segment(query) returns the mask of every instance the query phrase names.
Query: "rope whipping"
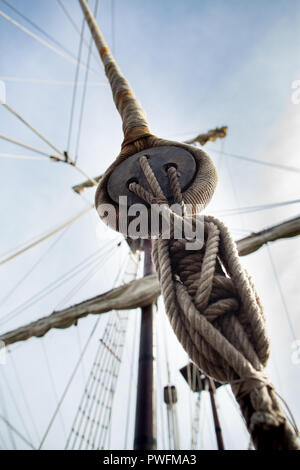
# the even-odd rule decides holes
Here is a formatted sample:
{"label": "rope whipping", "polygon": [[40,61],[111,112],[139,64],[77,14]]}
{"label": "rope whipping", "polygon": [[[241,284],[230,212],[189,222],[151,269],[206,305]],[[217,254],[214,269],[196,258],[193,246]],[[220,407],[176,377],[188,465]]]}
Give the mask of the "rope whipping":
{"label": "rope whipping", "polygon": [[[167,173],[172,194],[172,201],[182,208],[181,214],[172,212],[167,199],[146,156],[141,156],[139,162],[146,181],[147,188],[134,181],[129,184],[129,189],[149,205],[162,207],[162,218],[168,215],[171,225],[171,236],[167,240],[160,231],[152,241],[152,258],[158,274],[167,314],[176,336],[194,363],[208,376],[222,383],[229,383],[242,412],[255,445],[257,449],[299,449],[295,435],[277,399],[275,389],[263,372],[269,357],[269,342],[266,331],[263,309],[251,279],[240,263],[236,246],[226,226],[213,216],[203,216],[204,245],[199,249],[186,249],[187,239],[174,237],[175,222],[183,220],[185,204],[191,205],[194,213],[199,204],[205,207],[213,195],[217,181],[216,169],[209,156],[201,150],[186,144],[159,139],[150,132],[146,118],[127,81],[121,73],[110,52],[85,0],[79,1],[104,65],[106,74],[111,85],[114,101],[122,119],[124,136],[121,152],[102,178],[96,192],[96,207],[102,204],[114,204],[107,191],[108,180],[115,168],[132,155],[153,147],[168,146],[185,148],[194,158],[196,163],[196,171],[193,181],[186,190],[181,190],[176,168],[168,167]],[[192,228],[198,220],[193,212],[188,219]]]}

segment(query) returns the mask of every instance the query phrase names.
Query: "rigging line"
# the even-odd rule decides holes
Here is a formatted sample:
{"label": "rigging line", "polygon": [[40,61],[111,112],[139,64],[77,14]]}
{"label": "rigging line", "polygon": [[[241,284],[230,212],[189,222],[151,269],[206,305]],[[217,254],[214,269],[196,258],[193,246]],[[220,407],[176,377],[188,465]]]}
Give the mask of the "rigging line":
{"label": "rigging line", "polygon": [[87,379],[85,383],[83,394],[81,396],[80,402],[75,415],[65,446],[64,450],[68,449],[73,433],[74,435],[73,444],[72,448],[73,450],[77,439],[79,435],[79,431],[76,431],[75,428],[80,413],[84,414],[84,410],[83,405],[85,403],[85,399],[89,395],[89,387],[92,380],[94,376],[94,369],[97,365],[100,359],[101,355],[101,346],[99,343],[97,348],[95,357]]}
{"label": "rigging line", "polygon": [[2,373],[5,381],[5,385],[8,390],[10,398],[12,399],[15,409],[17,413],[22,424],[26,434],[29,441],[32,441],[32,439],[25,421],[23,416],[21,412],[12,389],[11,388],[9,383],[10,382],[6,380],[6,377],[3,369]]}
{"label": "rigging line", "polygon": [[252,439],[250,435],[249,433],[245,419],[241,412],[240,408],[238,405],[231,392],[225,384],[225,388],[226,392],[234,406],[234,407],[236,410],[244,425],[243,428],[246,434],[246,437],[249,438],[249,436],[250,436],[250,440],[252,443]]}
{"label": "rigging line", "polygon": [[283,292],[280,280],[273,258],[269,244],[270,243],[266,243],[265,245],[267,250],[270,262],[273,272],[274,276],[279,292],[284,310],[291,334],[291,335],[296,342],[297,338],[291,317]]}
{"label": "rigging line", "polygon": [[7,446],[4,439],[2,435],[0,433],[0,437],[1,447],[0,449],[3,450],[7,449]]}
{"label": "rigging line", "polygon": [[[229,176],[229,178],[232,189],[235,202],[237,209],[239,206],[239,199],[238,194],[236,189],[236,185],[231,171],[230,163],[226,158],[226,165],[227,173]],[[244,223],[244,219],[243,214],[240,214],[240,221],[243,228],[244,228],[245,224]],[[222,146],[222,150],[224,153],[224,149],[225,143],[223,139],[221,144]],[[221,157],[223,156],[222,154]]]}
{"label": "rigging line", "polygon": [[115,38],[115,1],[113,0],[111,0],[111,39],[112,43],[111,50],[114,57],[116,57],[116,53],[115,46],[116,43]]}
{"label": "rigging line", "polygon": [[24,311],[36,303],[62,285],[71,279],[78,274],[82,273],[82,270],[88,268],[92,264],[98,261],[100,256],[102,257],[103,253],[97,249],[98,253],[90,255],[66,273],[65,273],[54,281],[53,281],[45,287],[25,301],[17,307],[13,309],[7,314],[0,319],[0,323],[2,324],[6,321],[8,321],[17,316]]}
{"label": "rigging line", "polygon": [[[92,377],[92,370],[91,372],[83,394],[82,398],[73,423],[72,429],[75,434],[72,447],[73,450],[78,439],[80,439],[80,434],[89,401],[93,393],[95,397],[97,395],[97,391],[102,375],[101,375],[104,368],[111,356],[109,349],[105,348],[103,353],[103,343],[111,344],[114,336],[120,330],[115,326],[120,323],[117,312],[115,312],[114,316],[109,318],[102,337],[101,340],[103,340],[99,346],[100,358],[97,365],[96,362],[93,362],[97,369]],[[90,416],[92,403],[91,403],[89,412],[86,417],[86,423],[82,432],[81,437],[80,446],[82,445]],[[82,409],[81,417],[75,433],[75,425]],[[115,285],[118,280],[118,278],[121,274],[123,268],[119,268],[119,275],[115,281]],[[67,448],[71,437],[70,435],[65,448]],[[93,391],[94,387],[95,385],[97,390]],[[83,407],[84,401],[85,405]],[[100,396],[98,400],[100,400]]]}
{"label": "rigging line", "polygon": [[[107,350],[102,351],[102,346],[103,345],[99,344],[95,360],[90,372],[88,380],[84,389],[82,397],[73,422],[72,429],[75,435],[73,440],[72,451],[75,446],[78,438],[80,439],[80,434],[82,425],[85,418],[87,407],[92,396],[93,391],[96,384],[96,380],[100,371],[100,367],[106,360],[109,355]],[[110,335],[115,333],[111,319],[109,317],[104,330],[103,338]],[[75,431],[75,426],[80,415],[81,412],[81,416],[79,422],[77,426],[77,431]],[[65,449],[66,449],[71,438],[72,432],[70,433]],[[81,439],[84,439],[84,434],[82,434]]]}
{"label": "rigging line", "polygon": [[[46,143],[60,155],[65,159],[65,155],[46,138],[36,129],[32,126],[19,114],[11,107],[6,103],[2,102],[1,104],[11,113],[16,117],[31,130],[40,138]],[[1,15],[1,10],[0,13]]]}
{"label": "rigging line", "polygon": [[[113,402],[116,390],[122,358],[124,352],[124,348],[127,323],[128,323],[128,315],[122,318],[120,324],[121,330],[120,328],[117,344],[115,342],[115,354],[121,358],[121,362],[114,359],[111,374],[108,378],[106,390],[107,391],[106,396],[102,398],[102,404],[101,413],[98,417],[94,437],[92,444],[92,449],[103,449],[111,431],[111,421],[113,406]],[[99,433],[98,442],[96,446],[97,434]]]}
{"label": "rigging line", "polygon": [[[0,156],[2,158],[18,159],[33,160],[46,161],[45,157],[30,156],[24,155],[11,154],[5,153],[1,153]],[[49,157],[52,161],[56,161],[50,157]]]}
{"label": "rigging line", "polygon": [[[159,407],[160,409],[161,431],[162,439],[162,443],[163,449],[166,449],[166,444],[164,428],[165,428],[164,411],[165,407],[163,405]],[[158,385],[159,390],[163,391],[162,378],[162,369],[160,365],[160,361],[156,361],[156,373]],[[156,326],[157,349],[157,356],[158,358],[160,347],[159,340],[160,338],[158,325],[158,321],[155,322]],[[170,443],[169,424],[169,420],[168,413],[166,410],[167,416],[168,432],[169,444],[169,448],[171,448]],[[156,320],[160,319],[162,322],[162,317],[163,316],[159,315],[159,311],[157,307],[156,308]],[[162,400],[161,395],[161,393],[160,392],[160,397]]]}
{"label": "rigging line", "polygon": [[214,152],[228,156],[233,158],[240,159],[246,161],[263,165],[279,169],[298,173],[300,172],[300,168],[286,165],[269,162],[262,160],[254,159],[252,158],[230,153],[229,152],[225,152],[222,150],[213,149],[212,147],[208,147],[208,150]]}
{"label": "rigging line", "polygon": [[79,64],[81,60],[82,48],[84,31],[85,27],[85,21],[83,18],[82,22],[80,38],[79,45],[78,49],[77,64],[75,72],[75,76],[74,83],[72,99],[71,106],[70,119],[68,135],[67,146],[67,150],[69,153],[70,149],[70,145],[72,130],[73,121],[75,104],[77,91],[77,84],[79,76]]}
{"label": "rigging line", "polygon": [[[69,21],[72,25],[76,32],[80,35],[80,28],[79,28],[69,12],[62,2],[61,0],[57,0],[58,4],[60,5],[63,10]],[[97,64],[101,65],[99,61],[99,59],[98,55],[93,52],[92,53],[93,56],[96,60]],[[84,42],[86,46],[88,46],[88,42],[83,36],[83,42]]]}
{"label": "rigging line", "polygon": [[135,313],[133,339],[133,344],[130,363],[131,365],[130,369],[129,386],[127,405],[126,423],[125,428],[125,442],[124,449],[126,450],[128,449],[129,429],[130,414],[131,408],[130,406],[132,402],[132,390],[134,379],[134,373],[135,357],[137,357],[136,350],[137,339],[138,321],[138,317],[137,310]]}
{"label": "rigging line", "polygon": [[[56,401],[58,404],[59,399],[52,371],[45,344],[45,336],[41,342],[41,344],[45,358],[47,368],[50,379],[51,384],[53,393]],[[60,408],[59,413],[60,421],[62,426],[65,437],[66,437],[66,431],[65,424],[63,418],[63,416]],[[40,436],[39,438],[39,443],[40,441]]]}
{"label": "rigging line", "polygon": [[60,302],[59,305],[62,305],[70,300],[74,295],[78,293],[85,284],[92,279],[92,278],[98,271],[100,267],[104,266],[110,257],[110,256],[114,250],[118,247],[113,247],[108,254],[107,258],[101,257],[101,258],[95,266],[87,273],[85,277],[82,278]]}
{"label": "rigging line", "polygon": [[[61,85],[72,86],[74,85],[74,81],[53,80],[49,79],[45,79],[25,78],[16,77],[4,76],[0,76],[0,80],[5,81],[11,82],[30,83],[38,84],[55,85]],[[91,86],[108,86],[108,83],[103,81],[92,81],[94,82],[89,81],[88,85]],[[82,86],[84,85],[84,81],[78,81],[77,84],[78,86]]]}
{"label": "rigging line", "polygon": [[35,28],[54,43],[70,55],[76,58],[74,54],[72,52],[56,39],[48,33],[37,24],[31,20],[13,6],[9,4],[6,0],[1,0],[4,4],[32,26]]}
{"label": "rigging line", "polygon": [[46,256],[65,234],[71,226],[64,228],[64,230],[57,238],[47,249],[38,259],[31,267],[19,280],[7,294],[1,299],[0,303],[0,307],[10,298],[12,294],[16,292],[16,291],[23,282],[24,280],[28,278],[28,277]]}
{"label": "rigging line", "polygon": [[[1,404],[2,412],[4,413],[4,417],[7,418],[7,411],[4,396],[2,391],[2,387],[0,387],[0,392]],[[11,440],[12,446],[15,451],[16,449],[16,445],[12,431],[8,424],[6,424],[10,440]]]}
{"label": "rigging line", "polygon": [[48,425],[46,429],[42,439],[39,446],[39,450],[41,450],[48,435],[55,419],[61,407],[69,389],[72,383],[77,371],[87,349],[94,334],[102,317],[98,316],[94,325],[92,328],[81,354],[72,372],[64,390],[58,403]]}
{"label": "rigging line", "polygon": [[[111,380],[111,385],[109,389],[109,393],[107,401],[107,405],[103,419],[102,424],[100,431],[98,442],[96,449],[104,450],[106,441],[111,439],[112,421],[111,421],[113,409],[114,399],[116,391],[121,363],[115,361],[115,369],[112,375]],[[124,352],[126,330],[128,323],[128,315],[122,319],[125,323],[120,336],[119,342],[117,346],[118,349],[116,351],[122,360]],[[95,442],[94,440],[93,449],[95,446]],[[95,439],[96,441],[96,434]]]}
{"label": "rigging line", "polygon": [[189,355],[186,353],[188,367],[187,368],[187,373],[189,389],[188,393],[189,405],[189,412],[190,418],[191,430],[192,432],[192,415],[193,417],[192,408],[192,385],[191,368],[195,369],[194,368],[192,363],[191,363]]}
{"label": "rigging line", "polygon": [[[103,446],[107,438],[107,436],[108,430],[111,424],[110,420],[112,412],[113,400],[115,393],[124,350],[125,338],[128,322],[128,313],[119,317],[116,310],[116,315],[119,321],[116,325],[119,324],[118,336],[115,338],[115,342],[111,346],[113,363],[112,366],[106,365],[107,379],[106,398],[102,396],[102,406],[100,410],[100,416],[98,413],[98,418],[96,422],[96,427],[93,441],[91,445],[93,449],[103,449]],[[97,435],[99,432],[98,443],[96,447]],[[106,429],[107,433],[105,434]]]}
{"label": "rigging line", "polygon": [[[168,391],[169,403],[167,406],[168,421],[169,443],[173,442],[173,450],[177,450],[178,441],[177,437],[176,422],[176,410],[173,403],[172,396],[171,388],[168,386]],[[171,386],[171,375],[169,355],[169,346],[167,338],[166,329],[166,315],[164,315],[162,319],[163,327],[162,325],[163,341],[165,358],[167,370],[167,375],[168,385]]]}
{"label": "rigging line", "polygon": [[[103,415],[103,410],[106,410],[107,402],[107,395],[109,395],[109,389],[111,382],[116,363],[118,362],[112,354],[110,354],[108,360],[102,370],[100,374],[100,378],[97,389],[94,395],[94,401],[96,401],[97,405],[95,409],[94,414],[91,420],[89,420],[89,431],[86,442],[86,450],[91,445],[93,449],[93,447],[90,441],[94,429],[96,424],[96,434],[94,438],[96,440],[97,432],[97,423],[100,429],[101,419]],[[116,333],[112,347],[116,346],[118,339],[120,335],[120,330],[117,326],[117,322],[115,321],[115,325]],[[91,415],[92,411],[91,409],[90,413]]]}
{"label": "rigging line", "polygon": [[[86,69],[85,74],[84,82],[84,86],[81,103],[79,122],[77,134],[77,138],[75,150],[75,155],[74,162],[76,165],[76,163],[78,159],[78,154],[80,142],[83,118],[85,104],[87,87],[89,71],[90,70]],[[88,52],[88,56],[87,63],[89,67],[91,57],[92,48],[93,44],[93,39],[91,35],[90,39]],[[97,16],[98,4],[98,0],[95,1],[94,15],[95,17]]]}
{"label": "rigging line", "polygon": [[[76,338],[79,354],[80,355],[82,350],[82,346],[80,334],[80,329],[78,328],[76,328]],[[82,372],[83,386],[86,382],[86,377],[87,377],[85,368],[83,363],[81,363],[81,370]],[[67,439],[67,436],[66,437]]]}
{"label": "rigging line", "polygon": [[24,403],[26,408],[32,424],[36,435],[37,436],[37,440],[39,443],[40,438],[38,430],[29,405],[25,392],[24,388],[21,382],[17,367],[14,360],[13,355],[10,355],[10,357],[14,371],[16,378],[20,388]]}
{"label": "rigging line", "polygon": [[[72,426],[65,447],[66,450],[68,448],[73,434],[74,434],[73,444],[71,448],[74,449],[76,442],[79,437],[79,433],[84,416],[87,402],[88,402],[91,395],[89,391],[90,384],[94,377],[93,372],[95,368],[99,361],[104,360],[104,357],[107,352],[108,351],[104,351],[104,354],[101,355],[100,354],[102,350],[101,344],[99,343],[95,359],[89,374],[76,414],[74,418]],[[111,319],[109,316],[105,327],[103,335],[103,339],[107,340],[106,336],[110,334],[110,330],[108,329],[111,324]],[[80,413],[81,413],[80,421],[76,432],[75,429]],[[121,273],[121,269],[119,269],[119,274],[115,280],[114,286],[118,282],[120,273]],[[99,354],[101,359],[98,359]],[[84,403],[85,403],[85,407],[83,408]]]}
{"label": "rigging line", "polygon": [[242,208],[231,209],[227,209],[215,211],[213,212],[216,214],[224,216],[239,215],[243,213],[257,212],[258,211],[264,210],[271,209],[284,206],[297,204],[300,203],[300,199],[295,199],[297,200],[291,200],[282,202],[267,204],[255,206],[250,206]]}
{"label": "rigging line", "polygon": [[[107,391],[109,382],[111,377],[112,367],[115,360],[114,356],[107,350],[108,355],[107,360],[102,362],[102,366],[99,370],[99,375],[97,379],[96,386],[89,409],[87,416],[86,424],[83,432],[81,441],[79,447],[80,450],[89,427],[89,432],[88,436],[86,440],[86,449],[89,445],[89,440],[93,429],[95,425],[96,417],[98,409],[100,409],[100,414],[104,406],[104,400],[106,396]],[[118,337],[120,333],[120,328],[117,328],[120,324],[116,314],[112,320],[113,324],[113,332],[114,334],[110,341],[110,344],[115,345],[116,337]],[[95,411],[92,417],[92,415],[94,408],[95,403],[96,405]]]}
{"label": "rigging line", "polygon": [[[1,10],[0,11],[0,15],[25,33],[30,36],[43,45],[58,55],[70,62],[76,65],[76,61],[73,57],[68,54],[67,54],[53,46],[43,39],[22,25]],[[85,69],[86,65],[82,63],[81,62],[80,67]],[[99,73],[98,73],[92,69],[93,73],[97,75],[99,75]]]}
{"label": "rigging line", "polygon": [[[48,153],[43,150],[26,144],[13,139],[4,135],[0,135],[0,139],[2,139],[19,146],[33,151],[34,152],[38,153],[47,157],[52,157],[52,155]],[[59,157],[55,155],[56,158],[61,158]]]}
{"label": "rigging line", "polygon": [[[84,440],[87,427],[89,423],[91,411],[95,402],[95,394],[98,388],[102,370],[105,364],[109,359],[110,355],[108,350],[104,348],[104,353],[100,354],[100,359],[97,365],[95,373],[92,377],[92,381],[90,385],[90,388],[87,394],[87,398],[84,409],[82,413],[81,419],[79,423],[78,432],[78,439],[80,435],[81,426],[83,425],[83,431],[81,431],[81,436],[78,449],[80,449],[82,445]],[[116,334],[116,330],[113,323],[111,317],[106,326],[104,333],[108,333],[112,337]],[[73,447],[74,449],[75,442],[74,440]],[[82,422],[85,418],[85,423]]]}
{"label": "rigging line", "polygon": [[[97,366],[98,368],[99,361],[101,356],[100,351],[101,353],[100,343],[96,352],[96,356],[90,370],[88,378],[85,385],[83,393],[81,396],[80,402],[76,412],[68,438],[64,449],[69,449],[73,450],[78,439],[82,421],[84,417],[85,411],[85,407],[83,407],[83,403],[85,406],[91,395],[89,391],[90,384],[94,381],[95,373],[94,371]],[[71,448],[68,447],[72,438],[74,433],[73,444]],[[78,428],[76,431],[75,427],[80,416],[81,416]]]}
{"label": "rigging line", "polygon": [[10,423],[9,422],[4,416],[0,415],[0,419],[2,419],[11,430],[20,438],[31,448],[34,450],[35,450],[35,448],[31,443],[31,442],[26,439],[14,426]]}
{"label": "rigging line", "polygon": [[73,167],[89,180],[93,183],[94,186],[97,186],[98,184],[98,182],[92,177],[91,177],[86,173],[81,168],[77,166],[77,164],[72,161],[68,163],[73,166],[75,166]]}
{"label": "rigging line", "polygon": [[[105,447],[105,444],[108,439],[109,446],[110,448],[112,425],[112,421],[111,421],[113,409],[114,399],[115,394],[121,365],[121,362],[115,362],[115,370],[112,376],[111,386],[109,390],[108,405],[106,409],[105,415],[103,419],[102,426],[100,432],[97,448],[97,450],[101,449],[102,451]],[[128,322],[128,315],[125,317],[123,317],[125,324],[124,328],[121,332],[121,336],[119,342],[117,351],[122,361],[124,351],[126,331],[127,326]],[[94,440],[93,449],[95,443]],[[106,424],[104,423],[106,419]],[[107,430],[105,434],[105,429]],[[96,440],[96,434],[95,437]]]}
{"label": "rigging line", "polygon": [[93,204],[86,208],[81,211],[76,215],[70,219],[69,219],[61,225],[52,230],[43,236],[39,239],[33,242],[21,249],[4,259],[0,261],[0,265],[2,265],[22,254],[32,248],[36,246],[45,240],[49,238],[65,228],[68,227],[94,207],[94,205]]}
{"label": "rigging line", "polygon": [[[110,382],[107,388],[107,392],[106,401],[101,403],[103,404],[101,409],[102,413],[102,421],[100,421],[101,417],[98,418],[93,441],[91,445],[93,450],[103,450],[106,442],[109,437],[109,434],[111,430],[111,420],[113,404],[114,395],[115,395],[117,381],[120,368],[120,363],[115,361],[113,365],[114,367],[110,378]],[[98,442],[96,445],[96,439],[99,432]]]}
{"label": "rigging line", "polygon": [[13,248],[10,249],[5,251],[0,254],[0,259],[7,255],[16,251],[33,242],[44,236],[44,235],[48,233],[48,231],[44,231],[44,232],[38,234],[26,240],[26,241],[19,244]]}

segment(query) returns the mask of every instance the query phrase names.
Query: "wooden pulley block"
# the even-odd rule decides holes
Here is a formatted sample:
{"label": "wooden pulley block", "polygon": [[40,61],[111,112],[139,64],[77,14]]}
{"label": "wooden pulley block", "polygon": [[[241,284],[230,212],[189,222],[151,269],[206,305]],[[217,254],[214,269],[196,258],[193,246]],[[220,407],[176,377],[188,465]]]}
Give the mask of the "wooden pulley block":
{"label": "wooden pulley block", "polygon": [[183,148],[171,146],[160,146],[146,149],[131,156],[118,165],[111,174],[107,183],[107,190],[110,197],[113,201],[120,205],[122,201],[119,196],[126,196],[128,207],[136,203],[143,203],[145,202],[129,189],[130,183],[134,182],[138,183],[146,189],[150,189],[139,162],[140,157],[146,156],[153,171],[167,199],[172,203],[172,193],[170,187],[167,171],[170,166],[176,167],[181,189],[183,191],[190,185],[194,177],[196,170],[196,163],[192,154]]}
{"label": "wooden pulley block", "polygon": [[[122,233],[126,236],[131,237],[125,226],[124,219],[125,205],[128,213],[128,223],[135,217],[131,215],[136,208],[136,204],[143,204],[149,216],[149,231],[151,227],[151,211],[148,204],[129,189],[130,183],[134,182],[152,194],[145,176],[140,164],[140,157],[145,156],[169,204],[173,205],[173,197],[168,174],[168,169],[171,165],[177,169],[178,181],[181,189],[183,201],[189,212],[195,214],[201,212],[211,199],[217,183],[217,174],[215,166],[207,153],[201,149],[187,144],[161,139],[151,135],[131,144],[123,147],[121,152],[117,158],[106,171],[100,181],[95,196],[95,205],[100,218],[111,228]],[[147,238],[146,234],[139,238]],[[128,208],[132,209],[130,215]],[[156,229],[150,233],[156,233]]]}

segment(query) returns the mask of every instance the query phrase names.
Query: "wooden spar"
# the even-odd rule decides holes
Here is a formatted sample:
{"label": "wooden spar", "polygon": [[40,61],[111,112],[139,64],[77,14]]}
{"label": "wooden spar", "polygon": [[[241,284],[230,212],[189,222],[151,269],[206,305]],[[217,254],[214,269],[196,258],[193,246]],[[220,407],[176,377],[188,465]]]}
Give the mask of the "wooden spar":
{"label": "wooden spar", "polygon": [[[154,371],[155,363],[153,343],[154,337],[154,320],[153,303],[142,308],[141,317],[140,344],[139,354],[136,411],[134,446],[134,450],[156,450],[156,402],[155,375]],[[144,240],[144,277],[153,274],[153,267],[151,257],[151,240]]]}
{"label": "wooden spar", "polygon": [[[0,340],[4,341],[7,346],[16,342],[26,340],[34,336],[39,337],[44,336],[51,328],[67,328],[76,323],[79,319],[91,314],[100,314],[115,309],[119,310],[124,309],[130,309],[142,307],[156,300],[160,293],[160,287],[156,275],[152,274],[141,279],[136,280],[88,300],[62,310],[53,313],[36,321],[8,332],[0,336]],[[250,235],[238,241],[237,244],[238,251],[240,256],[244,256],[256,251],[266,243],[290,237],[294,237],[300,234],[300,217],[295,218]]]}
{"label": "wooden spar", "polygon": [[189,144],[193,144],[198,143],[203,146],[204,145],[208,142],[211,141],[216,141],[218,137],[219,138],[225,138],[227,134],[227,126],[221,126],[223,127],[212,129],[210,130],[205,133],[202,133],[191,139],[185,141],[185,143]]}
{"label": "wooden spar", "polygon": [[50,315],[1,335],[0,340],[4,341],[6,346],[16,342],[26,340],[32,337],[43,337],[51,328],[57,328],[64,329],[76,324],[79,319],[91,314],[99,314],[114,310],[129,310],[148,305],[156,300],[160,293],[160,287],[156,275],[155,274],[136,280],[124,285],[70,307],[54,312]]}

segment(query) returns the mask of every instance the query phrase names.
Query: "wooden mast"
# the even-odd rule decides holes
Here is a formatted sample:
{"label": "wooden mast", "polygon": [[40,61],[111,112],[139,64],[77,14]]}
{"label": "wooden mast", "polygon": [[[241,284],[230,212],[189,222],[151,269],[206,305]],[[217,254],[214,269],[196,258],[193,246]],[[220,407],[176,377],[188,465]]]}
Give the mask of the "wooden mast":
{"label": "wooden mast", "polygon": [[[134,450],[156,450],[156,399],[155,376],[154,369],[155,369],[154,346],[154,319],[153,304],[141,308],[141,319],[140,342],[138,370],[138,376],[135,425]],[[151,257],[151,240],[144,240],[144,277],[153,273],[153,267]]]}

